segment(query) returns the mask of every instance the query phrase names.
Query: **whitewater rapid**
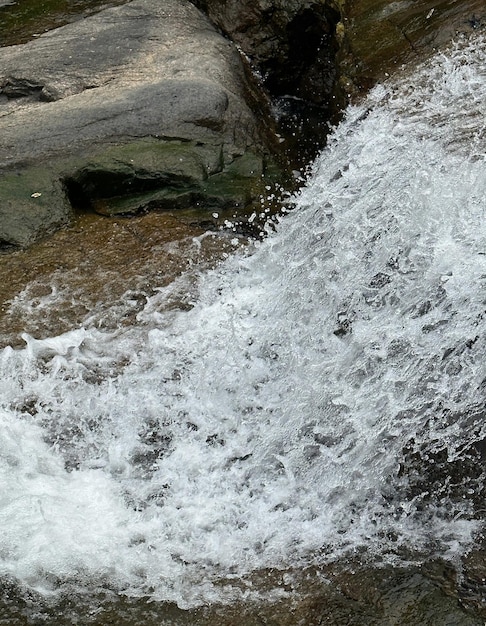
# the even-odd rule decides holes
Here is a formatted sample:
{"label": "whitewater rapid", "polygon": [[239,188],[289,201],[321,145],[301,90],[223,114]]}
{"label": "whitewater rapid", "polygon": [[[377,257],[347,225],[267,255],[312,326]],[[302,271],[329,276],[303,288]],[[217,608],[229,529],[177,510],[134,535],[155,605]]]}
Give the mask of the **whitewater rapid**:
{"label": "whitewater rapid", "polygon": [[[134,326],[102,333],[92,321],[57,338],[25,338],[25,349],[4,348],[0,356],[0,576],[49,595],[68,584],[110,587],[131,596],[147,596],[186,607],[242,596],[245,584],[230,584],[266,568],[292,569],[360,555],[373,563],[461,556],[483,526],[477,502],[484,496],[480,452],[486,433],[482,410],[485,398],[486,168],[486,43],[478,36],[438,55],[416,70],[376,87],[361,104],[350,107],[294,201],[295,207],[259,244],[231,256],[214,268],[159,289],[147,301]],[[457,479],[458,462],[470,469]],[[185,306],[166,306],[181,298]],[[463,460],[473,455],[472,470]]]}

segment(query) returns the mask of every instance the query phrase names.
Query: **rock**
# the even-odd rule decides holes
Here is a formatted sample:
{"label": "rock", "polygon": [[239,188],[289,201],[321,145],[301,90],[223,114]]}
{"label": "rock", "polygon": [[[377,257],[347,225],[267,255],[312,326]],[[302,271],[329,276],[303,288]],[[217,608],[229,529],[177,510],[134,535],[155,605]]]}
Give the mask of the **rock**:
{"label": "rock", "polygon": [[224,0],[193,0],[195,4],[207,13],[213,22],[238,44],[262,76],[263,82],[271,95],[280,124],[280,131],[285,138],[288,154],[293,166],[301,167],[324,146],[330,123],[336,122],[349,100],[357,96],[405,62],[417,62],[438,47],[447,43],[458,33],[483,27],[486,23],[484,0],[426,0],[419,2],[388,0]]}
{"label": "rock", "polygon": [[[218,33],[203,14],[186,0],[135,0],[49,32],[29,43],[0,49],[0,203],[19,219],[2,220],[2,238],[7,243],[23,245],[66,220],[67,195],[73,203],[109,203],[111,197],[118,206],[112,212],[126,211],[130,213],[150,207],[168,208],[171,198],[185,196],[185,205],[198,197],[203,203],[213,175],[232,172],[231,167],[247,154],[258,162],[253,175],[237,176],[239,185],[246,180],[247,198],[254,197],[268,158],[266,138],[270,135],[262,121],[264,116],[254,114],[247,102],[248,95],[255,101],[255,88],[249,82],[235,46]],[[34,220],[28,220],[22,235],[15,227],[26,209],[5,181],[18,173],[30,190],[30,174],[38,163],[43,163],[47,187],[42,199],[48,204],[48,189],[67,189],[62,220],[48,218],[42,227]],[[235,199],[227,186],[224,204],[239,204],[242,198],[239,188]]]}
{"label": "rock", "polygon": [[[289,94],[320,105],[329,101],[340,87],[335,80],[350,73],[359,87],[366,87],[398,63],[421,56],[446,43],[457,33],[485,27],[486,13],[483,0],[426,0],[422,2],[387,0],[225,0],[193,0],[194,4],[204,10],[214,22],[238,44],[260,72],[269,91],[276,96]],[[347,63],[345,69],[340,66],[343,62]]]}
{"label": "rock", "polygon": [[225,0],[194,0],[195,4],[208,13],[212,21],[228,35],[244,52],[260,75],[273,100],[282,133],[289,147],[287,153],[296,166],[308,161],[322,145],[328,130],[328,122],[335,112],[333,93],[338,76],[336,58],[339,46],[336,36],[336,26],[340,19],[338,3],[333,0]]}
{"label": "rock", "polygon": [[12,248],[25,246],[33,242],[35,238],[46,234],[68,222],[71,216],[71,209],[63,187],[59,180],[51,176],[48,169],[40,167],[33,167],[20,172],[4,174],[0,179],[0,250],[7,251]]}
{"label": "rock", "polygon": [[261,190],[264,162],[263,157],[248,151],[225,167],[222,146],[177,140],[166,141],[148,138],[108,149],[88,160],[81,167],[76,161],[71,175],[65,170],[64,179],[71,199],[74,205],[84,206],[89,205],[97,212],[106,215],[131,215],[156,209],[168,210],[204,206],[207,210],[246,206]]}
{"label": "rock", "polygon": [[352,96],[368,88],[378,80],[383,80],[390,73],[405,63],[415,63],[423,59],[438,48],[447,44],[461,33],[470,32],[486,24],[486,11],[484,0],[426,0],[419,2],[384,0],[354,0],[350,2],[343,2],[341,22],[339,26],[342,41],[338,61],[340,65],[340,90],[346,96]]}
{"label": "rock", "polygon": [[318,104],[329,98],[335,76],[335,66],[334,61],[336,50],[334,39],[335,24],[340,20],[335,2],[308,0],[228,0],[224,3],[217,0],[195,0],[195,4],[205,10],[213,21],[238,43],[262,74],[265,84],[273,95],[292,95],[304,98]]}

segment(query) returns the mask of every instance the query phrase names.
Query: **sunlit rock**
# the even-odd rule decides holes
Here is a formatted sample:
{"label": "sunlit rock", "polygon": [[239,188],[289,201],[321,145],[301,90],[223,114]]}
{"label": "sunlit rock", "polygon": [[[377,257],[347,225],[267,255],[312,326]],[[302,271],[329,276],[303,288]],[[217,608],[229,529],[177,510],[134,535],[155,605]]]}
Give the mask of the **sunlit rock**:
{"label": "sunlit rock", "polygon": [[[46,178],[66,186],[70,202],[75,204],[156,191],[160,202],[175,189],[186,196],[186,205],[191,203],[191,194],[203,201],[212,175],[224,173],[249,151],[259,163],[254,173],[239,178],[238,186],[246,179],[246,198],[255,198],[260,191],[267,160],[265,114],[255,115],[247,101],[257,109],[255,92],[249,83],[236,48],[216,31],[201,12],[186,0],[137,0],[49,32],[26,44],[0,48],[0,177],[12,176],[19,171],[28,182],[30,173],[25,166],[47,166]],[[25,245],[67,218],[69,202],[62,219],[47,217],[41,228],[27,220],[22,234],[17,233],[11,220],[3,223],[2,241],[18,245]],[[23,205],[10,193],[11,185],[0,184],[0,203],[11,212],[23,214]],[[240,205],[242,196],[227,185],[222,202],[227,205]],[[136,199],[125,212],[131,213],[148,205]],[[151,208],[167,208],[167,202],[163,207],[152,197]],[[46,192],[43,198],[47,204],[50,198]]]}

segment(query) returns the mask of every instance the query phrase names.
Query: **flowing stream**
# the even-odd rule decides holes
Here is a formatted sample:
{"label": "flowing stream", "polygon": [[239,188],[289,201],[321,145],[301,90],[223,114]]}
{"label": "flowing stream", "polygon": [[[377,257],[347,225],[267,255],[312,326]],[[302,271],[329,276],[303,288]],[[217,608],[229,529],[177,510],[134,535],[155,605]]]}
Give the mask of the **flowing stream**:
{"label": "flowing stream", "polygon": [[[82,325],[53,338],[24,335],[25,347],[5,347],[0,353],[0,576],[29,592],[54,599],[66,589],[112,590],[128,597],[172,603],[183,609],[284,593],[276,584],[262,591],[252,581],[253,572],[322,568],[351,560],[396,567],[438,559],[457,563],[482,535],[484,508],[486,341],[486,158],[486,42],[477,36],[439,54],[417,70],[374,88],[368,98],[348,111],[295,200],[295,207],[258,243],[232,254],[211,269],[187,272],[171,284],[153,288],[130,322],[114,329],[99,328],[96,316],[87,314]],[[33,305],[26,291],[9,304],[28,317]]]}

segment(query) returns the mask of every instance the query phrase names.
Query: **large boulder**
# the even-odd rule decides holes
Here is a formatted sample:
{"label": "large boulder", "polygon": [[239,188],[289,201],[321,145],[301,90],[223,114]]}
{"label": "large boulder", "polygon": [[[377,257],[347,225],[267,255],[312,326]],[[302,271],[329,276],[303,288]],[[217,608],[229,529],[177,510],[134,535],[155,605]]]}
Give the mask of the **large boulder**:
{"label": "large boulder", "polygon": [[[102,199],[104,212],[110,212],[110,198],[114,198],[114,212],[136,212],[147,208],[169,207],[172,197],[180,207],[212,197],[216,206],[239,205],[257,195],[267,161],[265,115],[255,115],[247,101],[266,107],[263,98],[259,103],[234,45],[215,30],[205,15],[186,0],[135,0],[49,32],[28,43],[0,49],[0,241],[5,245],[24,245],[69,219],[73,204],[95,204]],[[22,232],[16,227],[25,212],[35,212],[41,198],[47,207],[51,199],[53,210],[42,213],[42,220],[23,220]],[[38,167],[44,167],[45,187],[39,192]],[[19,201],[19,186],[10,181],[22,179],[26,197]],[[238,167],[238,163],[252,162],[253,167]]]}

